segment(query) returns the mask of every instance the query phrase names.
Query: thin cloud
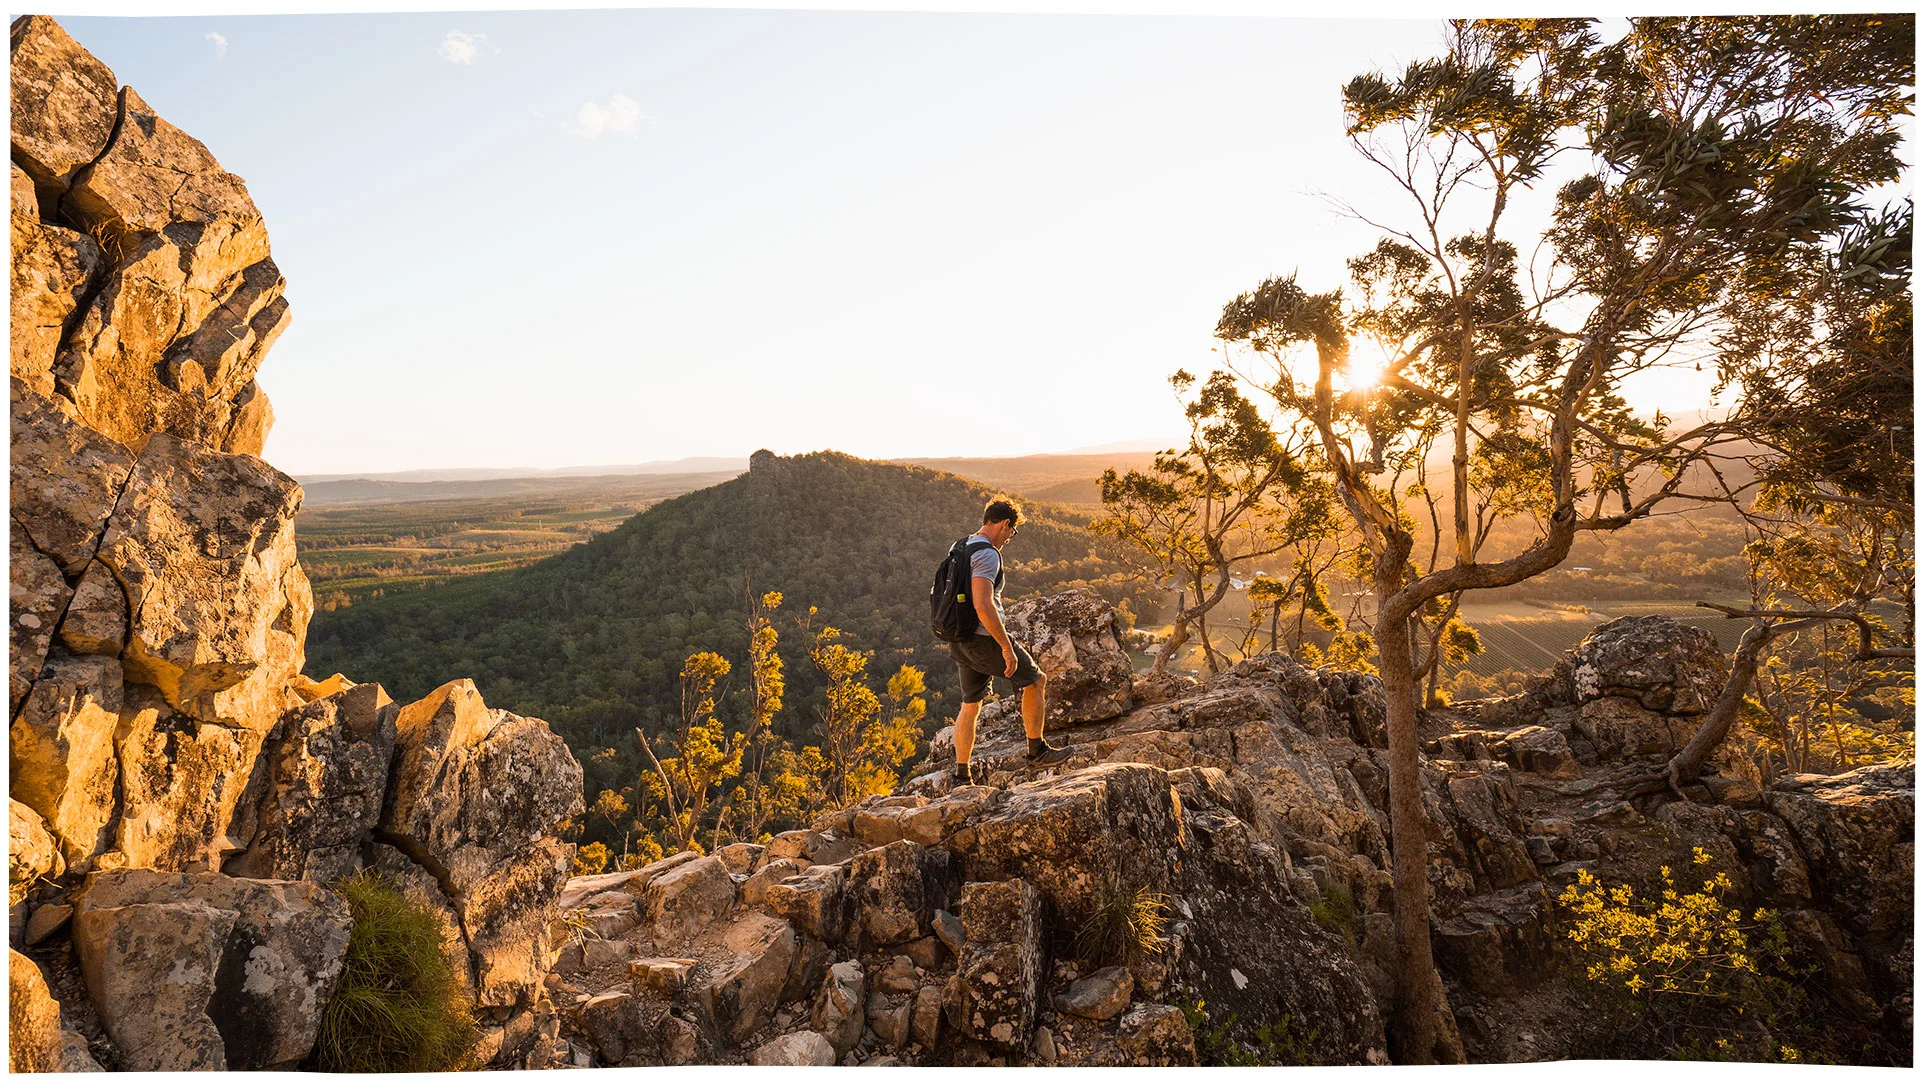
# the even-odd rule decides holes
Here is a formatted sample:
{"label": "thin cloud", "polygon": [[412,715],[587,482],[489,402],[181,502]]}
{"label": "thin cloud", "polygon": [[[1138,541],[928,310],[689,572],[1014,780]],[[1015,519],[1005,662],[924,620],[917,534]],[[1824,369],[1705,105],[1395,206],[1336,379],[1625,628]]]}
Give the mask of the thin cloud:
{"label": "thin cloud", "polygon": [[216,57],[224,57],[228,51],[228,40],[222,34],[215,32],[210,32],[204,35],[205,39],[212,43]]}
{"label": "thin cloud", "polygon": [[500,52],[499,48],[491,44],[485,34],[470,34],[457,30],[449,30],[438,49],[439,54],[451,63],[472,64],[482,57]]}
{"label": "thin cloud", "polygon": [[586,102],[581,105],[576,117],[576,127],[570,129],[585,138],[595,139],[608,132],[631,136],[645,117],[638,103],[626,95],[616,94],[605,104]]}

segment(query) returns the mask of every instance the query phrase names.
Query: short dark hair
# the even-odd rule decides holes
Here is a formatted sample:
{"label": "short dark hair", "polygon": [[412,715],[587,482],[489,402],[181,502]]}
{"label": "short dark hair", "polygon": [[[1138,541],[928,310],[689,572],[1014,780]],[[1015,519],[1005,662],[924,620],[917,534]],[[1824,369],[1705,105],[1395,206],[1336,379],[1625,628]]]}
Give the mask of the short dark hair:
{"label": "short dark hair", "polygon": [[996,498],[988,503],[983,514],[983,525],[1003,521],[1018,525],[1021,518],[1021,512],[1015,504],[1005,498]]}

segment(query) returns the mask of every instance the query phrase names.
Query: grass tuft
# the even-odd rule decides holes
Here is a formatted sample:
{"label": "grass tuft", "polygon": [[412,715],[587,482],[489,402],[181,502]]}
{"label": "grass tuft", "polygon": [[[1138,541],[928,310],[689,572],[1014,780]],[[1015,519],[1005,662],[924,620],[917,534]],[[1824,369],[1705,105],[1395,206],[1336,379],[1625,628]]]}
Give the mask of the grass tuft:
{"label": "grass tuft", "polygon": [[471,1003],[444,949],[441,923],[430,909],[410,901],[380,876],[365,871],[334,885],[351,906],[354,921],[341,978],[322,1018],[321,1031],[311,1063],[316,1070],[340,1072],[434,1072],[473,1069],[472,1053],[478,1039]]}
{"label": "grass tuft", "polygon": [[1165,947],[1168,897],[1144,885],[1132,890],[1113,886],[1104,892],[1100,903],[1075,934],[1076,951],[1081,962],[1093,965],[1124,963],[1133,955],[1155,955]]}

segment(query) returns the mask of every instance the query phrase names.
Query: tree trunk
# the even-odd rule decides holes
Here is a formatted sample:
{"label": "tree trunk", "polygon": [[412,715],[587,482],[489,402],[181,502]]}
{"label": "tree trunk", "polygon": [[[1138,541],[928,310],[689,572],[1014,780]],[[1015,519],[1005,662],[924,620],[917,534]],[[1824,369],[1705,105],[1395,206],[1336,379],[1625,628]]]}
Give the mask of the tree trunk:
{"label": "tree trunk", "polygon": [[1428,709],[1439,708],[1439,685],[1442,663],[1437,651],[1441,648],[1439,638],[1441,632],[1437,632],[1428,647],[1435,652],[1426,679],[1425,704]]}
{"label": "tree trunk", "polygon": [[1213,674],[1218,672],[1220,668],[1214,649],[1211,643],[1209,629],[1205,616],[1208,609],[1203,607],[1199,611],[1196,621],[1199,639],[1208,673]]}
{"label": "tree trunk", "polygon": [[1151,675],[1162,674],[1171,659],[1190,637],[1187,627],[1188,620],[1184,608],[1176,616],[1169,633],[1168,639],[1162,644],[1150,670]]}
{"label": "tree trunk", "polygon": [[[1428,824],[1420,789],[1420,759],[1417,725],[1419,683],[1413,671],[1409,622],[1377,627],[1381,675],[1387,698],[1386,723],[1389,759],[1389,795],[1395,906],[1399,967],[1394,1023],[1395,1061],[1400,1064],[1433,1064],[1440,1056],[1438,1017],[1439,980],[1432,956],[1427,851]],[[1450,1056],[1459,1061],[1457,1048]]]}

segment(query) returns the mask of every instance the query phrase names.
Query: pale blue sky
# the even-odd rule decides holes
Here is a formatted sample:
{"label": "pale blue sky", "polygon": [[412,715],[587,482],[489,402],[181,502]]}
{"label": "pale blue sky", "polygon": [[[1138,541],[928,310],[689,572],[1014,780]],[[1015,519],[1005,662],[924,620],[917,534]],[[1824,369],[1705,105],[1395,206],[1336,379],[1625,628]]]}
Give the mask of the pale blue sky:
{"label": "pale blue sky", "polygon": [[1181,425],[1164,378],[1177,367],[1207,368],[1220,305],[1268,275],[1297,269],[1314,288],[1341,285],[1344,258],[1373,245],[1373,230],[1337,216],[1319,192],[1395,206],[1382,178],[1343,140],[1338,90],[1351,75],[1437,52],[1442,26],[1432,21],[638,10],[60,20],[87,48],[247,182],[269,226],[295,318],[260,375],[279,418],[265,457],[289,473],[330,473],[469,466],[561,466],[830,447],[869,457],[1050,452],[1120,440],[1171,437]]}

